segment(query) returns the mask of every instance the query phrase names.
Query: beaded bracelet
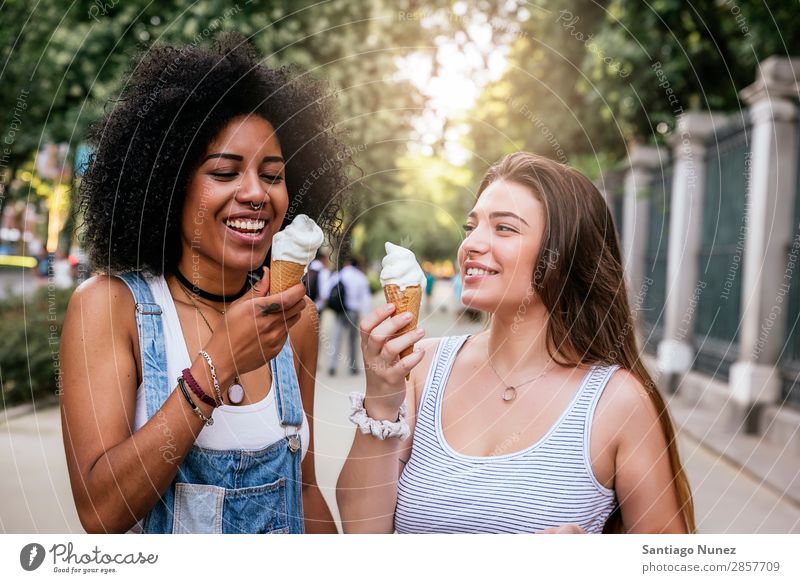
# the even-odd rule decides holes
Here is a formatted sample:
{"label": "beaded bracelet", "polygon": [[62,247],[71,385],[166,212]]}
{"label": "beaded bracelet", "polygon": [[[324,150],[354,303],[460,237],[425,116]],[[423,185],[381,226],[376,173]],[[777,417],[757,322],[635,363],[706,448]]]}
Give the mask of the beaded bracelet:
{"label": "beaded bracelet", "polygon": [[217,397],[217,401],[221,404],[223,401],[220,387],[216,373],[215,367],[211,358],[206,351],[200,349],[199,355],[203,356],[207,362],[209,367],[215,392]]}
{"label": "beaded bracelet", "polygon": [[182,378],[194,394],[204,403],[215,408],[222,404],[222,403],[216,401],[212,398],[204,391],[201,388],[191,373],[190,369],[187,368],[182,371]]}
{"label": "beaded bracelet", "polygon": [[183,377],[178,377],[177,380],[181,391],[184,397],[189,404],[195,414],[204,422],[206,426],[210,426],[214,424],[213,418],[207,417],[200,410],[194,402],[191,397],[186,387]]}

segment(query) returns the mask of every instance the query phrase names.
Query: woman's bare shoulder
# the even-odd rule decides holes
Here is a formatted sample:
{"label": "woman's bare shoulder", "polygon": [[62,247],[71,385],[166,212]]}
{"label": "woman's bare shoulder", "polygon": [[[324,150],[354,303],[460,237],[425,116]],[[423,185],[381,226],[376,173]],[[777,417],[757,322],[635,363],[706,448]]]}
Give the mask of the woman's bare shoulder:
{"label": "woman's bare shoulder", "polygon": [[642,412],[653,407],[651,397],[641,381],[629,370],[620,368],[611,376],[601,398],[600,402],[605,400],[614,404],[616,409],[622,412],[629,411]]}
{"label": "woman's bare shoulder", "polygon": [[103,274],[99,274],[91,277],[77,287],[73,294],[72,299],[82,303],[87,303],[96,306],[109,305],[125,307],[134,307],[134,302],[133,297],[127,285],[119,278],[114,276]]}
{"label": "woman's bare shoulder", "polygon": [[67,324],[79,319],[81,329],[91,327],[96,329],[114,331],[116,335],[123,334],[130,336],[135,329],[135,302],[132,294],[126,284],[119,278],[107,275],[95,275],[78,286],[71,297],[67,313]]}
{"label": "woman's bare shoulder", "polygon": [[610,378],[598,402],[594,418],[595,431],[599,431],[605,436],[605,440],[610,440],[617,446],[624,438],[632,436],[639,436],[654,424],[658,424],[658,416],[653,400],[643,384],[629,369],[619,369]]}

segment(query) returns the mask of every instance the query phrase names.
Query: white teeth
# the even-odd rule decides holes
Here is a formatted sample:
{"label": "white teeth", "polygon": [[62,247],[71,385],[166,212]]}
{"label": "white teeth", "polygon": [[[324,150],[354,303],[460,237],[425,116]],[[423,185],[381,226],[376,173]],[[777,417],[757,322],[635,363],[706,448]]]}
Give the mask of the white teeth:
{"label": "white teeth", "polygon": [[226,219],[226,225],[237,229],[256,232],[260,232],[264,228],[266,221],[259,219],[260,220],[240,219]]}
{"label": "white teeth", "polygon": [[468,276],[479,275],[492,275],[496,273],[496,272],[484,270],[482,269],[472,267],[467,269],[467,274]]}

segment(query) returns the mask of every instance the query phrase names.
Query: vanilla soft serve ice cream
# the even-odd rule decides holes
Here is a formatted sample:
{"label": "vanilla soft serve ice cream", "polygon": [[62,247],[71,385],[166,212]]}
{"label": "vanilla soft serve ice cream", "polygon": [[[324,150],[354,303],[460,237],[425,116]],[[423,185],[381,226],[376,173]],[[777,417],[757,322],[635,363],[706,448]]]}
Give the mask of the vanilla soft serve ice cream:
{"label": "vanilla soft serve ice cream", "polygon": [[[406,312],[412,313],[412,320],[398,332],[397,337],[412,330],[417,326],[423,288],[425,281],[425,276],[414,255],[410,250],[386,241],[385,246],[386,254],[382,261],[382,269],[380,275],[380,279],[384,289],[384,294],[387,302],[395,305],[397,315]],[[413,344],[400,352],[400,359],[408,356],[413,350]]]}
{"label": "vanilla soft serve ice cream", "polygon": [[324,234],[318,225],[306,215],[300,214],[282,231],[274,235],[272,244],[270,270],[270,290],[272,294],[281,292],[296,284],[300,283],[309,263],[313,260],[324,239]]}
{"label": "vanilla soft serve ice cream", "polygon": [[398,286],[402,292],[409,286],[422,285],[425,281],[425,276],[414,255],[409,249],[387,242],[386,241],[385,246],[386,254],[382,261],[382,269],[380,275],[380,281],[383,286],[394,285]]}
{"label": "vanilla soft serve ice cream", "polygon": [[294,219],[285,229],[275,234],[272,242],[271,261],[286,261],[307,266],[314,258],[324,239],[323,230],[310,218],[304,214],[299,214]]}

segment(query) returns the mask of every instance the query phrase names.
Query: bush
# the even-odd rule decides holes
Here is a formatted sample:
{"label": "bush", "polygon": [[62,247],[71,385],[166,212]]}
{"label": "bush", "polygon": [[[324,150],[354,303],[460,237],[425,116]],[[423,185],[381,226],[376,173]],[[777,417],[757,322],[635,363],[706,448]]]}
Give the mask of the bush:
{"label": "bush", "polygon": [[367,276],[371,293],[374,295],[375,293],[382,292],[383,288],[381,284],[379,275],[370,271]]}
{"label": "bush", "polygon": [[60,383],[59,379],[60,367],[59,351],[61,334],[66,307],[74,288],[56,289],[51,286],[44,286],[29,296],[10,296],[0,300],[0,388],[2,392],[2,407],[35,401],[40,398],[59,394]]}

